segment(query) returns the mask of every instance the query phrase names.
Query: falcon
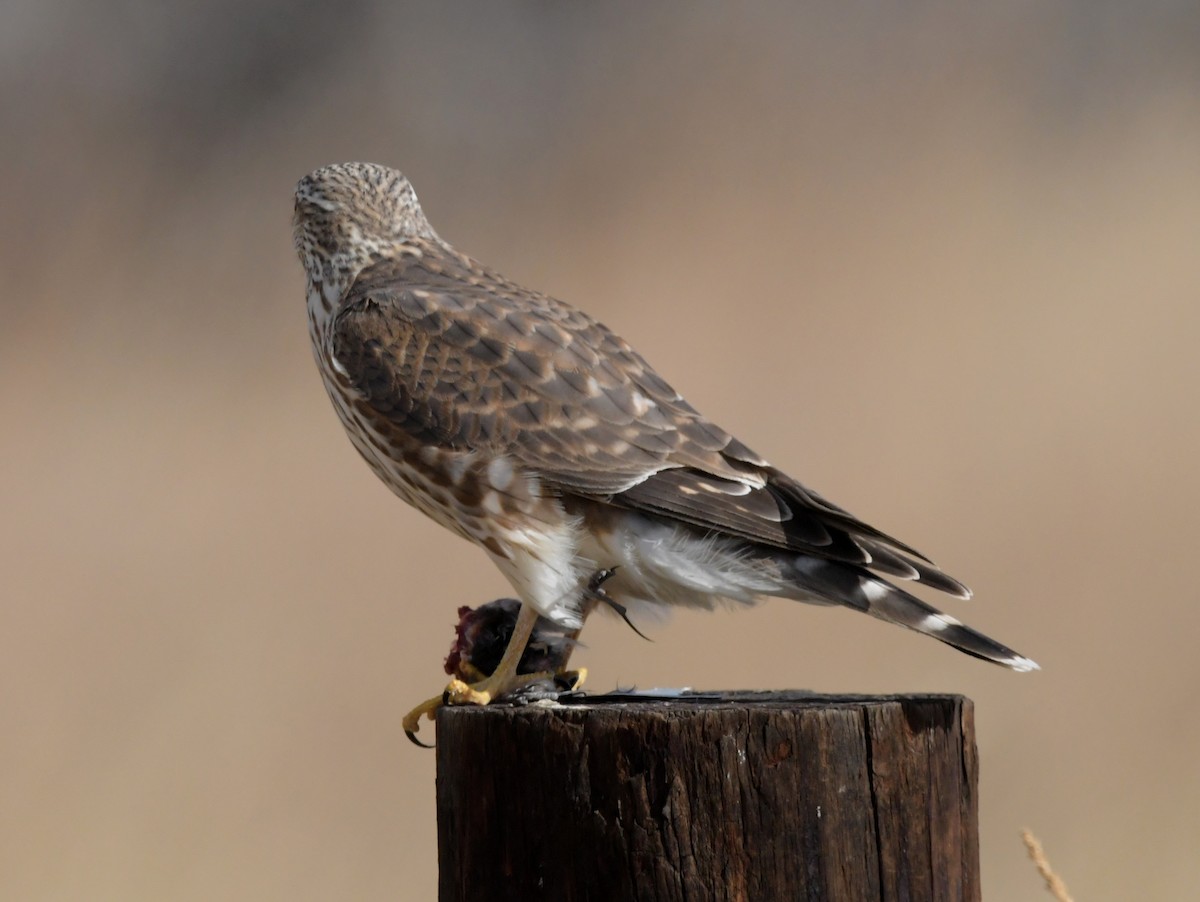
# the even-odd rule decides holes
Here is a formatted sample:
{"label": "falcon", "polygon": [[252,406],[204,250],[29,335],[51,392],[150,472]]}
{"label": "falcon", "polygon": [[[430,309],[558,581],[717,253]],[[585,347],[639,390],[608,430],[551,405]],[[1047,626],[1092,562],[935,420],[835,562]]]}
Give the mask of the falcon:
{"label": "falcon", "polygon": [[409,735],[442,704],[486,704],[547,674],[518,674],[517,665],[539,618],[576,632],[602,591],[618,610],[639,605],[711,608],[720,600],[746,604],[774,596],[815,604],[844,606],[928,635],[973,656],[1025,672],[1039,665],[931,606],[890,580],[906,580],[965,599],[972,593],[914,548],[883,533],[784,473],[694,409],[622,338],[587,314],[550,296],[521,286],[451,247],[431,227],[408,180],[394,169],[364,162],[324,166],[299,181],[295,195],[293,240],[306,274],[309,333],[324,386],[352,442],[377,476],[396,494],[435,521],[482,548],[509,582],[521,603],[511,638],[494,672],[470,686],[459,679],[404,718]]}

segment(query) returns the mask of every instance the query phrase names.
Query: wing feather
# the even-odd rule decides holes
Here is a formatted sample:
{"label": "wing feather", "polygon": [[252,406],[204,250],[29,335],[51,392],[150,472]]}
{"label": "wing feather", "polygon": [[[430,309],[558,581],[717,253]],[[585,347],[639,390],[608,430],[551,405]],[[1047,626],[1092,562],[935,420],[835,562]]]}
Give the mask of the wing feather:
{"label": "wing feather", "polygon": [[719,427],[702,417],[621,338],[576,308],[507,281],[470,260],[439,246],[436,251],[383,262],[362,273],[334,318],[333,356],[366,401],[382,416],[417,441],[467,451],[487,451],[508,456],[554,492],[610,503],[775,548],[867,567],[967,597],[970,592],[911,547],[875,529],[779,471]]}

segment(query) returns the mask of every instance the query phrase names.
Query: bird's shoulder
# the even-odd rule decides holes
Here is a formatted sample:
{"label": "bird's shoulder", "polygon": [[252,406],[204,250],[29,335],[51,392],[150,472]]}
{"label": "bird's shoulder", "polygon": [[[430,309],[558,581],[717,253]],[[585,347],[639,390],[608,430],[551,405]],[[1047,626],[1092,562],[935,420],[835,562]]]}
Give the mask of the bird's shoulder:
{"label": "bird's shoulder", "polygon": [[440,242],[431,240],[410,240],[399,247],[396,252],[364,269],[357,277],[340,306],[340,312],[351,315],[366,302],[389,308],[389,315],[428,326],[443,320],[478,317],[482,327],[514,338],[536,332],[539,325],[553,324],[568,330],[591,342],[602,343],[614,337],[603,325],[578,308],[549,295],[526,288],[494,270]]}
{"label": "bird's shoulder", "polygon": [[451,445],[509,453],[566,485],[609,491],[632,484],[665,467],[705,463],[726,473],[721,454],[732,438],[695,411],[624,339],[577,307],[523,287],[452,249],[424,244],[362,271],[335,314],[332,351],[341,371],[374,409],[411,433]]}
{"label": "bird's shoulder", "polygon": [[530,290],[454,250],[424,242],[361,272],[334,315],[334,352],[340,364],[351,372],[391,368],[401,380],[418,374],[398,371],[421,364],[440,379],[503,388],[508,401],[563,407],[567,413],[609,424],[626,425],[638,421],[650,431],[662,431],[702,419],[627,341],[585,312],[549,295]]}

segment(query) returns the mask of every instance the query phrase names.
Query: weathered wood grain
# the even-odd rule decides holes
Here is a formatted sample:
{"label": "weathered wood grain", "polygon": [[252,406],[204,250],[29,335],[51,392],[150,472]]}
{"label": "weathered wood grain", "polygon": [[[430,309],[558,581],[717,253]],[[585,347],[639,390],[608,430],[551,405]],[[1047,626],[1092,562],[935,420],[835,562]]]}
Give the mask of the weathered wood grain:
{"label": "weathered wood grain", "polygon": [[443,902],[570,900],[673,902],[709,900],[978,900],[977,764],[971,701],[958,696],[821,696],[799,693],[717,693],[693,700],[634,702],[588,698],[585,703],[551,707],[442,709],[437,725],[440,898]]}

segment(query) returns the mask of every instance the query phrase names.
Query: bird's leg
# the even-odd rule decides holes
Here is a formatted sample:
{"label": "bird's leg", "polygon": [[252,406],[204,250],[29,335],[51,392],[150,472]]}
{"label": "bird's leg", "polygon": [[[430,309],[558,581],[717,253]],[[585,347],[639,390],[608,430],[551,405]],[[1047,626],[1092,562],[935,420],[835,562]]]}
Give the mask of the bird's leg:
{"label": "bird's leg", "polygon": [[[407,714],[401,722],[406,734],[415,744],[427,747],[415,737],[422,717],[434,718],[438,709],[445,705],[486,704],[526,685],[553,678],[559,687],[574,690],[580,688],[588,675],[585,667],[569,672],[566,666],[583,626],[567,634],[566,650],[554,673],[540,672],[517,675],[517,669],[540,616],[530,605],[522,604],[511,636],[499,663],[491,674],[471,683],[455,678],[442,694],[426,700]],[[608,597],[601,585],[617,572],[615,567],[596,570],[584,588],[580,617],[584,622],[599,604],[609,604],[629,623],[624,608]],[[459,672],[478,672],[469,662],[459,663]]]}
{"label": "bird's leg", "polygon": [[[581,608],[581,618],[584,623],[600,603],[612,603],[602,588],[603,583],[616,574],[616,567],[597,570],[589,580],[584,590]],[[582,625],[565,636],[568,641],[567,649],[558,667],[557,674],[568,673],[567,665],[583,627]],[[572,688],[579,689],[587,678],[587,668],[581,668],[573,672],[577,675]]]}
{"label": "bird's leg", "polygon": [[433,719],[438,709],[444,705],[487,705],[493,700],[531,683],[550,678],[551,674],[545,672],[517,675],[517,668],[539,617],[538,612],[529,604],[522,604],[511,636],[499,663],[492,674],[470,685],[457,678],[451,681],[442,694],[426,700],[407,714],[401,722],[405,733],[415,744],[425,746],[416,737],[422,716]]}
{"label": "bird's leg", "polygon": [[444,694],[445,704],[456,705],[485,705],[517,688],[546,678],[551,675],[545,672],[517,675],[517,669],[540,614],[530,605],[522,603],[514,629],[499,663],[493,672],[481,681],[470,685],[458,679],[452,680]]}

